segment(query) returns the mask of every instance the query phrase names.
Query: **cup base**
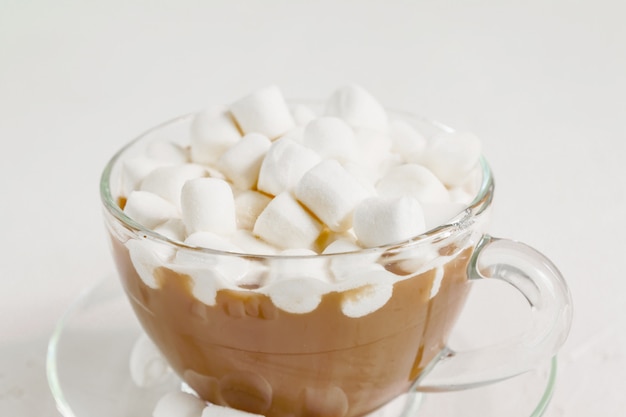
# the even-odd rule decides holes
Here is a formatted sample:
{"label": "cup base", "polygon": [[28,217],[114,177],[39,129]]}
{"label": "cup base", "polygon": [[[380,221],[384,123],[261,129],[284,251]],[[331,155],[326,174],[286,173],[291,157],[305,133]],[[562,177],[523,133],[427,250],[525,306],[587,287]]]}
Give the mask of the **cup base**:
{"label": "cup base", "polygon": [[[130,351],[142,331],[115,275],[107,277],[77,299],[58,323],[49,344],[47,363],[48,381],[58,409],[64,417],[105,417],[150,416],[157,401],[169,391],[181,389],[181,382],[173,376],[160,384],[149,388],[138,387],[131,379],[129,365]],[[441,393],[414,393],[403,395],[367,417],[401,417],[402,410],[408,405],[411,410],[408,416],[425,417],[484,417],[505,415],[512,417],[538,417],[543,415],[552,397],[556,375],[556,358],[535,370],[502,382],[469,390]]]}

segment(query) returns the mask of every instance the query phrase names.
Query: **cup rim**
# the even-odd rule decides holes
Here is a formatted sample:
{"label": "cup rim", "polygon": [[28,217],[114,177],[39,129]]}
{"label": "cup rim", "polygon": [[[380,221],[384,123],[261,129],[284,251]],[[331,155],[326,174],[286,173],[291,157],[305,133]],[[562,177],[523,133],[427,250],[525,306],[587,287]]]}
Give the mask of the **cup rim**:
{"label": "cup rim", "polygon": [[[239,257],[243,256],[261,259],[292,259],[331,258],[341,256],[354,256],[378,252],[383,253],[430,242],[439,241],[467,229],[474,223],[474,219],[484,212],[491,205],[495,186],[492,171],[484,156],[480,155],[479,164],[482,176],[479,188],[472,201],[456,215],[445,222],[420,234],[400,242],[396,242],[370,248],[363,248],[355,251],[324,254],[298,254],[294,255],[276,254],[256,254],[226,251],[215,249],[190,245],[171,239],[148,228],[126,215],[116,202],[112,194],[110,181],[113,169],[116,164],[129,149],[146,137],[166,127],[192,119],[196,113],[192,112],[169,119],[146,130],[124,145],[112,156],[106,164],[100,176],[99,187],[101,201],[106,211],[127,230],[146,239],[150,239],[154,241],[180,249],[207,254]],[[389,109],[390,113],[424,123],[445,132],[452,133],[454,129],[442,123],[406,111]],[[291,103],[309,104],[315,102],[306,100],[288,101]]]}

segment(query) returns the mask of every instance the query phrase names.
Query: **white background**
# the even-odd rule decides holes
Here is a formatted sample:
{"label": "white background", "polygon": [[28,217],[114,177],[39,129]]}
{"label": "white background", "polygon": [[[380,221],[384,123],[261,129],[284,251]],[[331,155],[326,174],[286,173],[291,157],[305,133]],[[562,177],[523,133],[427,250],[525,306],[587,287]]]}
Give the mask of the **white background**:
{"label": "white background", "polygon": [[289,97],[325,98],[332,89],[351,80],[364,85],[387,106],[411,110],[481,136],[497,182],[492,234],[525,241],[548,255],[566,276],[574,298],[574,326],[561,355],[557,391],[547,416],[623,415],[626,371],[625,243],[626,179],[624,164],[626,157],[626,10],[623,1],[460,1],[455,3],[440,1],[180,1],[176,2],[0,0],[0,312],[0,416],[57,416],[44,374],[46,343],[56,321],[79,293],[113,270],[101,218],[98,191],[99,172],[113,152],[144,129],[173,116],[198,109],[209,103],[227,103],[258,87],[276,82]]}

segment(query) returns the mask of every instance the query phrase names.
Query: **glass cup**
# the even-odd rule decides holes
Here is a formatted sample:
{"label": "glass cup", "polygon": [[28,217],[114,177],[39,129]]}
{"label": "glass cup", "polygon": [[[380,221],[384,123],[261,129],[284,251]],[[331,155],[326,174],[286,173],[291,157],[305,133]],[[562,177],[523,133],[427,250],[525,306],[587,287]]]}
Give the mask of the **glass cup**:
{"label": "glass cup", "polygon": [[[220,251],[186,245],[144,227],[123,213],[124,197],[120,184],[121,166],[130,158],[143,154],[150,144],[161,141],[187,144],[192,115],[177,118],[150,130],[120,150],[105,167],[100,186],[106,224],[112,243],[112,251],[124,290],[141,325],[182,380],[206,401],[272,417],[350,417],[368,415],[402,394],[416,390],[439,391],[468,388],[499,381],[536,368],[553,357],[564,342],[571,324],[571,298],[560,272],[546,257],[525,244],[485,235],[495,184],[488,164],[482,159],[474,182],[474,200],[449,221],[405,242],[347,253],[310,256],[266,256]],[[486,279],[498,279],[511,285],[528,300],[532,325],[514,340],[465,351],[456,350],[446,343],[472,286]],[[445,126],[403,113],[393,113],[429,136],[449,130]],[[319,279],[331,275],[335,280]]]}

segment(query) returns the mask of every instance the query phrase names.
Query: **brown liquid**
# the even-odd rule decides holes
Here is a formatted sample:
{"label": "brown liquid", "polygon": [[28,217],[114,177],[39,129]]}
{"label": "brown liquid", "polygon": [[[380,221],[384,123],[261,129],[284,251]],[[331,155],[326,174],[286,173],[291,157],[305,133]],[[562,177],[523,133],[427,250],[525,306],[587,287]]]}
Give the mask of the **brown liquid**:
{"label": "brown liquid", "polygon": [[341,300],[353,296],[357,290],[325,294],[316,310],[303,314],[293,314],[276,308],[268,296],[245,290],[218,290],[216,306],[206,306],[191,295],[191,278],[162,267],[154,271],[161,288],[155,290],[145,285],[135,272],[125,247],[113,238],[115,256],[125,289],[141,324],[166,357],[174,370],[206,401],[272,417],[350,417],[361,416],[379,407],[408,389],[420,373],[442,348],[467,295],[468,286],[465,272],[471,249],[466,249],[446,265],[444,277],[436,297],[430,298],[435,272],[431,271],[395,283],[391,298],[383,307],[368,315],[357,318],[346,317],[341,310]]}

